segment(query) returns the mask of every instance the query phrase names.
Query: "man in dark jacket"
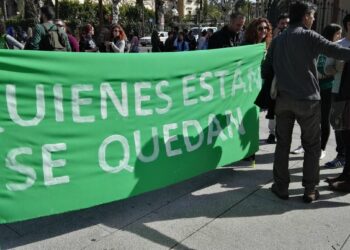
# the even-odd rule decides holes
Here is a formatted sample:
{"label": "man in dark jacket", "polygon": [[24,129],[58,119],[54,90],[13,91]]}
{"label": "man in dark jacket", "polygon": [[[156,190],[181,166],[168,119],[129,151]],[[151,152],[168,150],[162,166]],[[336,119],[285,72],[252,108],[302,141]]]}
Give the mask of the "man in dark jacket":
{"label": "man in dark jacket", "polygon": [[208,49],[215,49],[219,48],[232,47],[240,45],[242,42],[243,37],[243,33],[242,29],[245,23],[246,18],[245,18],[244,14],[240,13],[232,13],[230,16],[230,23],[229,25],[225,25],[222,29],[216,32],[209,38],[208,45]]}
{"label": "man in dark jacket", "polygon": [[288,199],[289,195],[288,190],[290,179],[288,168],[289,156],[293,129],[295,120],[299,123],[301,130],[301,137],[302,145],[305,151],[303,169],[303,178],[302,183],[305,189],[303,198],[304,202],[311,202],[319,198],[319,193],[315,188],[319,181],[319,159],[321,150],[320,133],[320,89],[317,76],[316,61],[319,54],[323,54],[329,57],[344,60],[350,60],[350,49],[342,47],[335,43],[329,41],[310,29],[314,21],[314,15],[317,7],[313,4],[308,2],[296,2],[290,6],[290,27],[276,38],[272,42],[262,67],[262,77],[270,75],[272,70],[276,75],[277,94],[275,111],[277,124],[276,129],[277,142],[273,169],[274,183],[272,186],[272,192],[281,199]]}

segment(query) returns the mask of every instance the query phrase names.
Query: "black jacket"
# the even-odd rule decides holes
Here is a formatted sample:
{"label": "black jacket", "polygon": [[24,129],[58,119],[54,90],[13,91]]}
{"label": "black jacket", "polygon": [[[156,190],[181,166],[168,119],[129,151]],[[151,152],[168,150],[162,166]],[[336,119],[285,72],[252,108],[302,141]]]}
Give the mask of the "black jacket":
{"label": "black jacket", "polygon": [[235,33],[229,30],[227,25],[222,28],[222,29],[216,32],[209,38],[208,45],[208,49],[215,49],[228,47],[232,47],[240,45],[242,43],[242,39],[243,37],[242,32]]}

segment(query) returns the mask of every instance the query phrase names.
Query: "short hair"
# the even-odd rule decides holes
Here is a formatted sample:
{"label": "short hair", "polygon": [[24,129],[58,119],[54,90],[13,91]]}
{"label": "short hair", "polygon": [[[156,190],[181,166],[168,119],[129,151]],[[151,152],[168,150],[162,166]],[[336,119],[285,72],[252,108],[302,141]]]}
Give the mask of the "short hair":
{"label": "short hair", "polygon": [[289,16],[287,13],[281,13],[283,14],[279,15],[278,19],[278,23],[281,19],[282,20],[290,17]]}
{"label": "short hair", "polygon": [[343,19],[343,26],[346,32],[348,32],[347,23],[350,22],[350,14],[347,14]]}
{"label": "short hair", "polygon": [[340,31],[342,29],[340,25],[333,23],[329,24],[328,24],[323,30],[321,34],[323,37],[332,42],[333,42],[333,38],[336,32]]}
{"label": "short hair", "polygon": [[41,14],[44,14],[48,20],[53,20],[55,18],[55,14],[54,9],[50,6],[46,6],[48,5],[41,7]]}
{"label": "short hair", "polygon": [[290,23],[293,24],[294,24],[302,22],[304,16],[311,13],[313,11],[317,12],[317,7],[316,5],[309,2],[302,2],[298,1],[292,4],[291,5],[289,11]]}
{"label": "short hair", "polygon": [[235,20],[233,19],[241,18],[245,19],[246,18],[245,14],[244,14],[240,12],[234,12],[230,14],[230,20]]}

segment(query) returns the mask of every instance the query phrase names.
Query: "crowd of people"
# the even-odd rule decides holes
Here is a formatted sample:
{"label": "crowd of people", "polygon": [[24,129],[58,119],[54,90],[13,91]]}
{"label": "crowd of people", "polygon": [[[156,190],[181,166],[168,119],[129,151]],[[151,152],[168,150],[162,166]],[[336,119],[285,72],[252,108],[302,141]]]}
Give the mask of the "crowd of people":
{"label": "crowd of people", "polygon": [[[275,30],[267,18],[255,18],[247,26],[245,14],[239,13],[231,14],[229,23],[215,33],[210,29],[203,31],[197,41],[192,32],[185,29],[181,31],[176,27],[169,31],[164,45],[160,40],[158,32],[154,31],[151,38],[152,52],[167,52],[215,49],[264,43],[266,44],[266,56],[262,63],[262,71],[263,87],[256,101],[257,105],[267,111],[268,126],[270,134],[266,141],[268,143],[276,143],[275,159],[273,169],[274,182],[271,191],[281,199],[288,199],[289,176],[288,167],[290,153],[304,153],[303,178],[302,183],[305,189],[303,198],[305,202],[311,202],[318,199],[319,193],[316,188],[319,182],[320,160],[325,157],[327,144],[332,125],[335,130],[337,157],[324,165],[329,168],[343,167],[343,171],[338,177],[326,179],[331,189],[337,191],[350,192],[350,92],[349,88],[350,74],[350,64],[345,61],[350,60],[350,14],[344,17],[342,25],[332,23],[327,25],[321,35],[312,30],[316,8],[313,4],[306,2],[291,3],[289,14],[283,14],[279,17]],[[131,46],[127,46],[127,36],[121,25],[115,24],[101,32],[96,42],[93,25],[87,24],[82,30],[79,40],[75,38],[70,30],[62,20],[55,20],[52,8],[44,6],[41,10],[41,23],[36,26],[24,45],[5,32],[5,26],[0,23],[0,48],[13,48],[33,50],[55,50],[79,52],[92,52],[135,53],[139,52],[139,38],[137,32],[132,32],[129,38]],[[296,120],[301,127],[301,146],[290,152],[293,128]],[[347,35],[342,38],[343,30]]]}

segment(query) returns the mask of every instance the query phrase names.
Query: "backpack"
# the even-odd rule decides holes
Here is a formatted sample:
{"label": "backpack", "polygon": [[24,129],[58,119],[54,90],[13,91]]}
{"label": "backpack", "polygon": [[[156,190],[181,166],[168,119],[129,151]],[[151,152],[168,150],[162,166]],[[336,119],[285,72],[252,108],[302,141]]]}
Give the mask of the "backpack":
{"label": "backpack", "polygon": [[45,30],[45,35],[42,40],[40,48],[41,50],[52,51],[67,51],[65,39],[64,35],[64,31],[56,26],[57,25],[53,25],[49,27],[43,23],[42,25]]}
{"label": "backpack", "polygon": [[9,49],[9,47],[7,43],[6,34],[1,36],[0,37],[0,49]]}

